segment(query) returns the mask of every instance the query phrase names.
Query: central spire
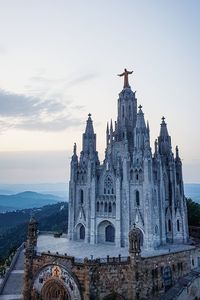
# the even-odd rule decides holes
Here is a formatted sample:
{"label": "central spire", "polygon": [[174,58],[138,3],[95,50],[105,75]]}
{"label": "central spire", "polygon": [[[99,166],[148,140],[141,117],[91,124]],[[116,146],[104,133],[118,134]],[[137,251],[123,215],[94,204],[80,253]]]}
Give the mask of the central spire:
{"label": "central spire", "polygon": [[117,75],[121,77],[124,76],[124,88],[130,88],[129,82],[128,79],[128,75],[132,74],[134,72],[132,71],[127,71],[127,69],[125,68],[123,73]]}

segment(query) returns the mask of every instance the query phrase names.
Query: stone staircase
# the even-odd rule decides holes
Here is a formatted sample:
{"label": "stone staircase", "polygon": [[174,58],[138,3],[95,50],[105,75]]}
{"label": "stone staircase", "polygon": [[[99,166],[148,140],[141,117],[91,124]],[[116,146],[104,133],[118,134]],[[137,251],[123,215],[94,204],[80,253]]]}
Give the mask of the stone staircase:
{"label": "stone staircase", "polygon": [[15,300],[22,299],[23,276],[24,274],[24,249],[25,248],[21,247],[18,249],[18,253],[16,253],[17,257],[14,258],[14,262],[12,266],[11,264],[10,270],[9,270],[7,275],[4,280],[2,287],[0,291],[0,300]]}

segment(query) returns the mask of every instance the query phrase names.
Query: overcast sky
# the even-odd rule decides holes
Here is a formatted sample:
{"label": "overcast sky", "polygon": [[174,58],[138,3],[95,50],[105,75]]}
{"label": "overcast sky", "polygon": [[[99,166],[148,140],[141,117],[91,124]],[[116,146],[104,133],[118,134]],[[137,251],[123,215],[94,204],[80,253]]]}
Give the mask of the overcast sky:
{"label": "overcast sky", "polygon": [[200,89],[199,75],[200,65],[200,2],[196,0],[159,1],[153,0],[136,1],[132,0],[128,1],[104,0],[100,1],[36,0],[0,0],[0,153],[0,183],[56,182],[68,180],[69,159],[74,141],[78,143],[78,151],[81,150],[81,139],[88,113],[92,113],[97,140],[98,151],[102,160],[105,147],[105,130],[107,120],[116,119],[118,94],[123,86],[122,78],[115,76],[126,68],[135,71],[129,79],[132,89],[137,91],[138,105],[142,104],[146,119],[150,124],[152,146],[159,133],[161,117],[165,115],[173,146],[179,145],[180,153],[183,160],[185,182],[200,182],[200,146],[199,123],[200,103],[199,99]]}

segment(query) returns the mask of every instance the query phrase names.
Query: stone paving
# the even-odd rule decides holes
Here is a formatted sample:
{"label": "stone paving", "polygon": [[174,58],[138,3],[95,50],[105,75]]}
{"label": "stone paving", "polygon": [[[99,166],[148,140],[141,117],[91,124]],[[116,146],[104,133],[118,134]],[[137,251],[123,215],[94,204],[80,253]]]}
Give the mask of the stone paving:
{"label": "stone paving", "polygon": [[[93,245],[85,243],[81,241],[70,241],[65,234],[61,238],[56,238],[52,235],[39,235],[38,239],[37,248],[37,252],[45,252],[49,251],[53,253],[66,254],[70,256],[74,256],[76,258],[82,258],[82,259],[86,257],[91,258],[106,258],[108,255],[112,257],[116,257],[120,254],[123,258],[129,256],[128,248],[124,248],[116,247],[111,244],[97,244]],[[141,255],[143,257],[147,257],[161,255],[171,253],[188,250],[194,247],[193,246],[185,245],[168,245],[155,250],[142,250]]]}
{"label": "stone paving", "polygon": [[[170,300],[175,299],[180,295],[183,290],[183,289],[187,289],[188,285],[192,282],[198,277],[200,276],[200,268],[198,267],[190,272],[190,273],[185,276],[180,278],[175,285],[171,288],[164,294],[161,296],[159,300]],[[194,299],[196,299],[195,297]]]}
{"label": "stone paving", "polygon": [[16,263],[7,280],[2,293],[0,296],[0,300],[15,300],[22,299],[22,288],[23,284],[24,264],[24,251],[23,249],[20,253]]}

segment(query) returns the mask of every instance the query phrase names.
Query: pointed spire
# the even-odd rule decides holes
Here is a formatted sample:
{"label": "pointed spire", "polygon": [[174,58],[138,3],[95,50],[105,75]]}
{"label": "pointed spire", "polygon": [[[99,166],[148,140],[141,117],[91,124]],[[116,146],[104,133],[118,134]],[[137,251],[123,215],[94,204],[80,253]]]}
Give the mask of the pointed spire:
{"label": "pointed spire", "polygon": [[175,161],[181,163],[181,159],[179,155],[179,151],[178,146],[176,146],[175,151],[176,152]]}
{"label": "pointed spire", "polygon": [[165,117],[163,115],[162,120],[162,121],[160,125],[161,125],[160,132],[160,136],[164,136],[162,137],[166,136],[169,136],[167,128],[167,125],[165,121]]}
{"label": "pointed spire", "polygon": [[107,121],[106,137],[106,143],[108,147],[109,141],[109,125]]}
{"label": "pointed spire", "polygon": [[111,118],[110,127],[110,143],[112,143],[113,139],[113,127],[112,120]]}
{"label": "pointed spire", "polygon": [[176,158],[179,158],[179,150],[177,145],[175,149],[176,149]]}
{"label": "pointed spire", "polygon": [[149,121],[147,119],[147,129],[148,135],[150,131],[149,126]]}
{"label": "pointed spire", "polygon": [[158,138],[159,149],[159,153],[162,155],[167,155],[171,153],[171,138],[168,133],[167,125],[165,121],[165,117],[162,117],[162,120],[160,130],[160,136]]}
{"label": "pointed spire", "polygon": [[155,144],[155,155],[159,154],[158,153],[158,142],[156,138],[155,142],[154,146]]}
{"label": "pointed spire", "polygon": [[71,160],[72,165],[73,164],[78,162],[77,150],[77,146],[75,142],[73,148],[72,162]]}
{"label": "pointed spire", "polygon": [[107,121],[107,126],[106,133],[109,133],[109,125]]}
{"label": "pointed spire", "polygon": [[138,106],[139,110],[137,114],[136,127],[137,128],[145,128],[146,130],[146,126],[144,118],[144,114],[142,110],[142,106],[140,105]]}
{"label": "pointed spire", "polygon": [[111,118],[110,127],[110,132],[114,133],[113,132],[113,127],[112,120]]}
{"label": "pointed spire", "polygon": [[88,117],[88,118],[86,126],[85,134],[92,135],[94,134],[93,123],[92,118],[91,120],[91,115],[89,112]]}
{"label": "pointed spire", "polygon": [[82,145],[83,154],[84,152],[87,156],[90,153],[94,153],[96,150],[96,134],[94,132],[93,126],[93,122],[91,118],[91,114],[89,112],[86,126],[85,133],[83,135],[83,142],[82,140],[83,146]]}
{"label": "pointed spire", "polygon": [[73,151],[73,155],[75,155],[76,157],[77,153],[77,146],[75,142],[74,144]]}

